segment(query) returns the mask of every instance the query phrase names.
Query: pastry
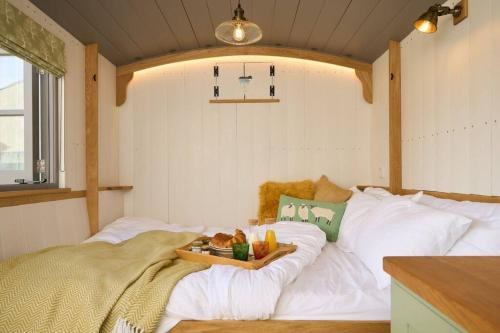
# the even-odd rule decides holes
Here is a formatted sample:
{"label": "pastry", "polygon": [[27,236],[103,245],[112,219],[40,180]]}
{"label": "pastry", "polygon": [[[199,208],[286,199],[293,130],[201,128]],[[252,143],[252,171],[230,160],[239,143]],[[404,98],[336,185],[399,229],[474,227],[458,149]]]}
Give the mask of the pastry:
{"label": "pastry", "polygon": [[235,234],[234,236],[229,234],[222,233],[218,233],[213,236],[211,240],[212,245],[219,248],[231,248],[233,244],[238,243],[246,243],[246,236],[241,230],[237,229],[235,230]]}

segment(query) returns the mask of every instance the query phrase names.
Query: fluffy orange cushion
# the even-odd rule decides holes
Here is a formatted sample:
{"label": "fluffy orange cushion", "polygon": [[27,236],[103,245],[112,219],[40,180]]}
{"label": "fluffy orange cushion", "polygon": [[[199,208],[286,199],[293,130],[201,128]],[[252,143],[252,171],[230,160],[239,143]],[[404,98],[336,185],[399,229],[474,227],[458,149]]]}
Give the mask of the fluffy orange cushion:
{"label": "fluffy orange cushion", "polygon": [[315,191],[314,200],[319,201],[337,203],[341,203],[347,201],[352,195],[352,191],[340,187],[333,183],[324,175],[315,183]]}
{"label": "fluffy orange cushion", "polygon": [[267,182],[261,185],[259,196],[260,201],[259,206],[259,215],[258,213],[259,224],[264,224],[266,218],[276,218],[280,198],[281,194],[297,198],[312,200],[314,196],[314,183],[310,180],[303,180],[305,181],[293,182],[287,182],[283,183],[279,182]]}

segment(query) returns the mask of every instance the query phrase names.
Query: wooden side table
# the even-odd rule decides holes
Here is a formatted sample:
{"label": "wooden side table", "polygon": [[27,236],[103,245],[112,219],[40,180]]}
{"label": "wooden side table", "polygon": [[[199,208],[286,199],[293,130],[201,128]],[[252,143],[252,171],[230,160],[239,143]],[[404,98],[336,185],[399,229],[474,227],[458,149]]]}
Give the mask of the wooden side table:
{"label": "wooden side table", "polygon": [[500,332],[500,257],[385,257],[384,262],[384,270],[392,276],[391,333],[406,332],[442,332],[446,333],[469,332]]}

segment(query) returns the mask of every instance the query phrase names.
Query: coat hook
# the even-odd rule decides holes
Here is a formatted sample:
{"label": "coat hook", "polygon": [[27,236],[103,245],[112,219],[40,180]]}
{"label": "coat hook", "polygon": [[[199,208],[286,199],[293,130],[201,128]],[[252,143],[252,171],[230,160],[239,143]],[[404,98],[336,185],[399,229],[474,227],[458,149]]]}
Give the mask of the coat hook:
{"label": "coat hook", "polygon": [[390,80],[393,80],[394,78],[394,74],[392,73],[390,73]]}
{"label": "coat hook", "polygon": [[93,80],[96,81],[97,81],[96,76],[96,74],[93,75]]}

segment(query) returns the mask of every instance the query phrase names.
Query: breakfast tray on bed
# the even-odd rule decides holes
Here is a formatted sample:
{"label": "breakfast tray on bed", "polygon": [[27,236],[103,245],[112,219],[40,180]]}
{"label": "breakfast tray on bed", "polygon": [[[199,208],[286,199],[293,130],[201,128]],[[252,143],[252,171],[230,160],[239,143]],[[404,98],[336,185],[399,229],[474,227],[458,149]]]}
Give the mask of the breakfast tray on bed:
{"label": "breakfast tray on bed", "polygon": [[[207,264],[232,265],[247,269],[253,269],[257,270],[287,254],[295,252],[297,245],[289,244],[278,243],[278,249],[261,259],[257,260],[242,261],[230,258],[223,257],[210,254],[210,255],[193,252],[191,250],[191,243],[190,243],[176,250],[177,255],[184,260]],[[202,236],[195,241],[202,241],[205,239],[210,239],[210,237]]]}

